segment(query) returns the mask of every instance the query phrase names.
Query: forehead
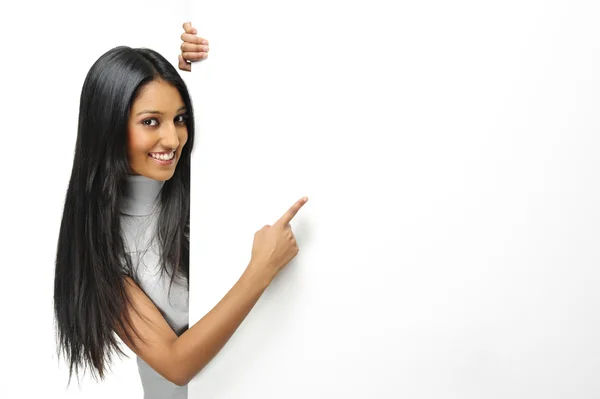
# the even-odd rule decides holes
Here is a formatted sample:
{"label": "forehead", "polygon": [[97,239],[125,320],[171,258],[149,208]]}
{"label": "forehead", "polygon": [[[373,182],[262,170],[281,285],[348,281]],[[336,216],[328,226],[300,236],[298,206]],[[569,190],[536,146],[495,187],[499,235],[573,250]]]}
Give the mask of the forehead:
{"label": "forehead", "polygon": [[133,110],[149,108],[157,109],[174,112],[181,107],[185,105],[183,100],[178,90],[170,84],[161,80],[158,80],[150,82],[141,88],[137,96],[132,105]]}

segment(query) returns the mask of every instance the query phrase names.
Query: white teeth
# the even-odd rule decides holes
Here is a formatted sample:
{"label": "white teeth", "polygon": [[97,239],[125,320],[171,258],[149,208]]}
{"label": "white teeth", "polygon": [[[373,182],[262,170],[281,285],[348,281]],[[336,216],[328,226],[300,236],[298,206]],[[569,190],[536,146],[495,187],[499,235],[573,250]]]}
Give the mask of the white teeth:
{"label": "white teeth", "polygon": [[166,161],[173,159],[174,155],[175,155],[175,151],[171,152],[173,153],[167,154],[162,154],[150,153],[150,156],[156,159]]}

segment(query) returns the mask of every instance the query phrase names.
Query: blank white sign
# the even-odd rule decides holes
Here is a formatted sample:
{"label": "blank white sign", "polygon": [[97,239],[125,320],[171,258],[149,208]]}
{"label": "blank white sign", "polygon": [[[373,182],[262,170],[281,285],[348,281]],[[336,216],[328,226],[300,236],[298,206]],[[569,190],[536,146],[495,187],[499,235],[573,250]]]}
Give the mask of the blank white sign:
{"label": "blank white sign", "polygon": [[189,398],[474,398],[596,398],[600,396],[600,271],[600,182],[600,117],[600,3],[593,1],[421,1],[417,2],[308,0],[302,2],[260,1],[208,2],[195,6],[192,22],[211,45],[209,60],[194,66],[189,81],[198,121],[192,185],[191,325],[209,311],[235,283],[248,263],[255,231],[273,222],[303,195],[310,199],[292,222],[300,253],[276,279],[223,350],[190,384]]}

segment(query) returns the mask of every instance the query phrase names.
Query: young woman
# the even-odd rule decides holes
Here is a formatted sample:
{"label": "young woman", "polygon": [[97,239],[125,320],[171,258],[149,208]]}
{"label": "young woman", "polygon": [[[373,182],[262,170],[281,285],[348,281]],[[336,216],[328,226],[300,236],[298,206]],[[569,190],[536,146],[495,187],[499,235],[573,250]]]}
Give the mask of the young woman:
{"label": "young woman", "polygon": [[[250,260],[243,274],[217,305],[199,321],[188,329],[189,228],[190,158],[194,142],[194,114],[188,90],[175,68],[159,54],[149,49],[120,46],[105,53],[93,64],[84,82],[80,102],[78,131],[72,172],[66,196],[57,249],[54,290],[54,301],[59,355],[63,353],[69,366],[69,384],[74,371],[89,369],[94,377],[103,379],[114,354],[124,354],[119,344],[121,339],[136,355],[145,398],[187,398],[187,384],[223,347],[279,272],[299,251],[289,223],[308,198],[302,198],[271,226],[267,225],[255,233]],[[191,71],[191,62],[206,59],[207,44],[187,22],[184,26],[179,66],[182,71]]]}

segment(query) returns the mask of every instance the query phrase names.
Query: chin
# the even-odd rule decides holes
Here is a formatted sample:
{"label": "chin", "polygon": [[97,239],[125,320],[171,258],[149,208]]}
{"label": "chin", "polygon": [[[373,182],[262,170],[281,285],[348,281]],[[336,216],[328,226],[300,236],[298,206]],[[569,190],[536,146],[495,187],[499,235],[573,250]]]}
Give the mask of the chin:
{"label": "chin", "polygon": [[166,181],[170,180],[173,176],[174,174],[174,170],[171,172],[154,173],[151,175],[147,177],[149,177],[155,180],[160,181]]}
{"label": "chin", "polygon": [[170,165],[157,165],[153,163],[142,163],[133,165],[130,169],[133,174],[141,175],[154,180],[164,182],[170,180],[174,176],[178,163],[176,159],[176,161]]}
{"label": "chin", "polygon": [[168,171],[162,171],[150,170],[146,169],[144,170],[131,170],[131,174],[141,175],[147,178],[158,181],[164,182],[170,180],[174,175],[175,169]]}

